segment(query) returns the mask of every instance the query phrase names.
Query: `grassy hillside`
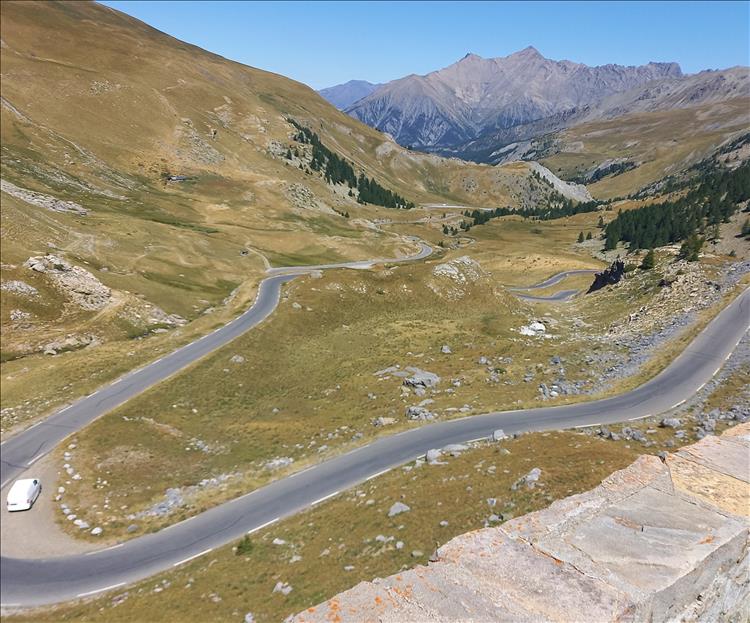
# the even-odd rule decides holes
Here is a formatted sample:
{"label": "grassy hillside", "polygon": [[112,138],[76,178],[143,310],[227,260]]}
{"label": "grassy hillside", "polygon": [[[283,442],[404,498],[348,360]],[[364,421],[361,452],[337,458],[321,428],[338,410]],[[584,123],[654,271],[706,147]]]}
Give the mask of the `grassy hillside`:
{"label": "grassy hillside", "polygon": [[716,147],[750,127],[750,99],[738,98],[724,102],[667,111],[637,113],[606,120],[586,123],[564,130],[553,137],[548,137],[549,147],[541,162],[561,178],[568,180],[586,176],[600,165],[617,161],[629,163],[628,169],[621,173],[614,170],[588,186],[593,196],[600,199],[623,197],[669,175],[673,175],[697,163],[710,154]]}
{"label": "grassy hillside", "polygon": [[[528,169],[490,167],[408,152],[383,135],[342,114],[306,86],[277,75],[241,65],[179,41],[117,11],[93,3],[17,2],[2,4],[2,282],[13,283],[2,290],[2,358],[10,386],[3,393],[3,406],[24,409],[31,374],[36,385],[52,380],[55,399],[31,410],[46,409],[90,390],[114,375],[217,325],[248,305],[266,266],[328,262],[399,255],[414,248],[401,237],[379,231],[371,222],[389,217],[395,211],[357,202],[344,185],[332,186],[310,168],[309,153],[293,140],[296,130],[290,118],[316,132],[327,149],[353,164],[353,169],[411,202],[442,202],[493,206],[519,203],[531,190]],[[52,254],[85,271],[112,292],[101,309],[84,309],[47,274],[38,274],[23,265],[29,257]],[[178,315],[187,325],[164,323],[164,317]],[[288,148],[299,148],[299,157],[287,158]]]}

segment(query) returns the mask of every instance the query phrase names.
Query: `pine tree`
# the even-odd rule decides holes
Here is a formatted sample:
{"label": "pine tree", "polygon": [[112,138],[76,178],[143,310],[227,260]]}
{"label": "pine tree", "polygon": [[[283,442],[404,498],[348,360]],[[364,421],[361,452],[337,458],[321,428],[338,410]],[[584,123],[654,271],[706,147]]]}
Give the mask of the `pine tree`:
{"label": "pine tree", "polygon": [[592,238],[592,233],[589,231],[586,236],[586,240],[591,240]]}
{"label": "pine tree", "polygon": [[604,221],[602,216],[600,214],[598,221],[598,228],[603,229],[604,229],[605,226]]}
{"label": "pine tree", "polygon": [[750,237],[750,219],[747,219],[744,223],[741,230],[741,235],[745,237]]}
{"label": "pine tree", "polygon": [[650,249],[643,258],[640,268],[644,270],[650,270],[654,268],[655,264],[655,255],[653,249]]}
{"label": "pine tree", "polygon": [[684,259],[691,262],[698,261],[700,251],[704,243],[704,239],[693,233],[682,245],[678,256],[680,259]]}
{"label": "pine tree", "polygon": [[585,239],[584,237],[584,233],[581,231],[579,234],[577,242],[579,243],[583,243]]}
{"label": "pine tree", "polygon": [[711,241],[715,243],[719,241],[721,237],[719,224],[717,223],[712,227],[711,234]]}

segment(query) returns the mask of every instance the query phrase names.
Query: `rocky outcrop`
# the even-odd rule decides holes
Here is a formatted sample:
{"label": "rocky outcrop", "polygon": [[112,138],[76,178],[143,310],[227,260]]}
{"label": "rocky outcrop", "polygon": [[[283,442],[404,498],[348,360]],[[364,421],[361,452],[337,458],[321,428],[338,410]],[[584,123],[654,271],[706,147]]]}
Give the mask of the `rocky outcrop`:
{"label": "rocky outcrop", "polygon": [[101,283],[92,273],[78,266],[74,266],[58,256],[50,254],[44,256],[30,257],[23,265],[36,272],[48,275],[59,289],[84,309],[92,311],[101,309],[109,303],[111,296],[110,288]]}
{"label": "rocky outcrop", "polygon": [[537,162],[528,162],[527,165],[530,169],[544,179],[559,193],[565,197],[572,200],[582,202],[592,201],[593,198],[585,185],[566,182],[560,179],[545,167]]}
{"label": "rocky outcrop", "polygon": [[12,196],[32,205],[57,212],[70,213],[80,216],[86,216],[89,211],[76,202],[60,200],[52,196],[18,187],[6,180],[0,180],[0,190]]}
{"label": "rocky outcrop", "polygon": [[425,284],[434,292],[444,298],[455,300],[463,297],[471,285],[477,283],[487,275],[478,262],[467,256],[462,256],[435,266],[432,270],[431,278]]}
{"label": "rocky outcrop", "polygon": [[35,297],[39,294],[36,288],[20,280],[11,280],[0,283],[0,290],[6,291],[15,294],[25,297]]}
{"label": "rocky outcrop", "polygon": [[609,268],[599,273],[596,273],[594,280],[586,293],[590,293],[598,290],[608,285],[613,285],[617,283],[623,278],[625,271],[625,266],[623,261],[618,259],[613,262]]}
{"label": "rocky outcrop", "polygon": [[547,621],[743,621],[750,603],[750,579],[748,575],[748,515],[750,507],[750,424],[740,424],[721,437],[708,437],[663,459],[643,455],[629,467],[610,476],[596,489],[555,502],[547,509],[513,519],[498,527],[482,529],[454,538],[438,550],[430,564],[372,582],[364,582],[326,602],[290,618],[295,623],[332,621],[348,622]]}

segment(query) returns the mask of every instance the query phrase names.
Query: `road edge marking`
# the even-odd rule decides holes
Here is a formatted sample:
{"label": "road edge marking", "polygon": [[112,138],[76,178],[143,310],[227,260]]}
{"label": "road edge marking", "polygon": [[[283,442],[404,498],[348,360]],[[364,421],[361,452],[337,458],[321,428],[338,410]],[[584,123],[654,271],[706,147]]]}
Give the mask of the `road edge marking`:
{"label": "road edge marking", "polygon": [[175,567],[182,565],[194,559],[204,555],[211,552],[214,548],[210,548],[200,552],[173,564],[172,566]]}
{"label": "road edge marking", "polygon": [[125,582],[121,582],[119,583],[102,588],[82,593],[78,594],[76,598],[80,598],[96,594],[102,592],[114,589],[125,585]]}

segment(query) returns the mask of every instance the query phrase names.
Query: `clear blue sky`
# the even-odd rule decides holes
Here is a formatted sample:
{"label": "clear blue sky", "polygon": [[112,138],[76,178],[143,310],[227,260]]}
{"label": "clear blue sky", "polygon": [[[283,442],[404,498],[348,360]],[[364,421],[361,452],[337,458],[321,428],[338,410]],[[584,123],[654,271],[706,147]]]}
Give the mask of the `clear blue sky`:
{"label": "clear blue sky", "polygon": [[296,79],[317,89],[354,79],[384,82],[413,73],[424,74],[455,62],[470,51],[485,57],[504,56],[532,44],[547,58],[572,60],[592,65],[611,63],[635,65],[653,61],[677,61],[687,73],[750,63],[750,2],[304,2],[187,2],[105,1],[107,5],[127,13],[175,37],[237,61]]}

